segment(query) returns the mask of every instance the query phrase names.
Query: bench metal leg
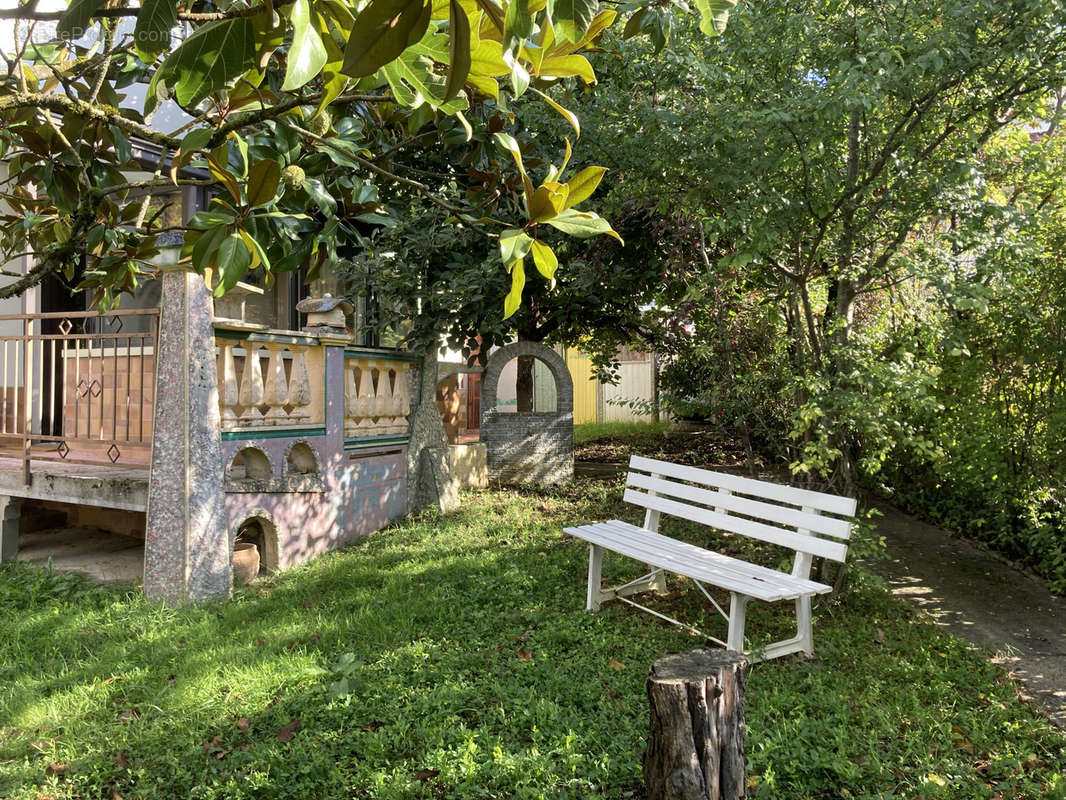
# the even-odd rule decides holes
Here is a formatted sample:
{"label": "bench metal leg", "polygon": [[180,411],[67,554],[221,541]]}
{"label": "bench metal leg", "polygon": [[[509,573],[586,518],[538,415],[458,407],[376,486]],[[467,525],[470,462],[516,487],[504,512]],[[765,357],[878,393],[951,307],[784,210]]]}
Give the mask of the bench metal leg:
{"label": "bench metal leg", "polygon": [[587,597],[587,606],[585,610],[594,612],[599,610],[601,602],[602,547],[589,544],[589,563]]}
{"label": "bench metal leg", "polygon": [[731,593],[727,641],[726,649],[744,653],[744,637],[747,605],[751,598],[735,592]]}
{"label": "bench metal leg", "polygon": [[796,599],[797,639],[798,648],[809,656],[813,655],[812,607],[812,599],[809,595]]}

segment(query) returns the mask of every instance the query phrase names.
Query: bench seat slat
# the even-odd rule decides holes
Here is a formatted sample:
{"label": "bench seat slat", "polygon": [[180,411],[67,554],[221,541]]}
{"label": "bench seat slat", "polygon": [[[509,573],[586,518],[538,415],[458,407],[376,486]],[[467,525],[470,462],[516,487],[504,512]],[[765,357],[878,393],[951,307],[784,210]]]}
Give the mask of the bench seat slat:
{"label": "bench seat slat", "polygon": [[723,508],[737,513],[815,532],[841,539],[849,539],[851,524],[846,520],[801,511],[785,506],[768,503],[733,494],[725,494],[715,490],[688,485],[641,473],[629,473],[627,481],[628,485],[648,490],[657,494],[703,504],[715,508]]}
{"label": "bench seat slat", "polygon": [[770,525],[722,513],[627,488],[622,498],[626,502],[730,532],[743,535],[783,547],[840,562],[844,561],[847,550],[846,544],[804,535]]}
{"label": "bench seat slat", "polygon": [[614,534],[639,546],[646,545],[648,535],[661,536],[671,543],[671,547],[683,563],[690,563],[693,558],[710,563],[716,571],[733,574],[740,580],[757,580],[760,584],[769,584],[787,593],[790,598],[802,593],[819,593],[825,589],[824,585],[813,581],[796,578],[788,574],[677,540],[622,521],[612,520],[602,524]]}
{"label": "bench seat slat", "polygon": [[680,480],[684,480],[786,503],[798,507],[808,507],[824,512],[847,517],[854,516],[857,506],[855,499],[778,484],[639,456],[633,456],[630,461],[630,468]]}
{"label": "bench seat slat", "polygon": [[795,598],[801,596],[829,592],[831,587],[811,581],[795,579],[788,575],[754,565],[720,554],[711,552],[617,520],[611,522],[565,529],[567,533],[597,545],[663,569],[768,602]]}

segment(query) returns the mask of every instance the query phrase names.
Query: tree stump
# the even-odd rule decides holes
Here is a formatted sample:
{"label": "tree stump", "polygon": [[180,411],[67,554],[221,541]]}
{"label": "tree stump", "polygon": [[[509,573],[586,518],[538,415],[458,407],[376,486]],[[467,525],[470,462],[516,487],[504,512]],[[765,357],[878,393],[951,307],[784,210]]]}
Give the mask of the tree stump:
{"label": "tree stump", "polygon": [[650,706],[650,732],[643,768],[649,800],[742,800],[746,795],[744,685],[749,662],[743,654],[722,650],[697,650],[662,658],[652,665],[647,681],[647,690]]}

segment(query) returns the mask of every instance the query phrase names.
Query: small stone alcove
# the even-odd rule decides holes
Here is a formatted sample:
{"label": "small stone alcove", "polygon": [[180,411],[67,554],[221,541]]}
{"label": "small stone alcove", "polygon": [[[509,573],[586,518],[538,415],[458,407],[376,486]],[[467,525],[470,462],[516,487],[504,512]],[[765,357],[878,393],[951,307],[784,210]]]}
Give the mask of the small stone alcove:
{"label": "small stone alcove", "polygon": [[[481,440],[485,445],[490,480],[511,484],[521,483],[558,484],[570,482],[573,476],[573,387],[571,377],[564,361],[557,353],[542,344],[522,341],[498,349],[490,355],[483,374],[481,389]],[[498,402],[501,374],[510,362],[523,357],[533,358],[543,363],[554,382],[554,411],[537,409],[548,405],[533,403],[533,410],[502,410]]]}

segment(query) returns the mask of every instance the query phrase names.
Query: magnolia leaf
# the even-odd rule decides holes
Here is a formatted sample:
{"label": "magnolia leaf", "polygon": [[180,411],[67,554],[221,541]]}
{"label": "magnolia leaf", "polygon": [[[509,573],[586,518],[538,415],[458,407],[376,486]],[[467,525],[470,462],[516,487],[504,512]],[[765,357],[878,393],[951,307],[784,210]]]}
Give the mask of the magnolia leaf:
{"label": "magnolia leaf", "polygon": [[199,28],[169,55],[156,76],[168,86],[173,86],[176,99],[181,106],[194,106],[213,92],[222,88],[231,80],[245,73],[253,64],[255,57],[254,30],[250,18],[240,17],[208,23]]}
{"label": "magnolia leaf", "polygon": [[570,188],[565,184],[555,183],[545,183],[536,189],[529,207],[530,222],[544,222],[557,216],[566,206],[567,196]]}
{"label": "magnolia leaf", "polygon": [[579,55],[547,56],[541,63],[540,74],[555,77],[579,77],[587,84],[597,83],[595,73],[590,63],[584,56]]}
{"label": "magnolia leaf", "polygon": [[545,93],[533,87],[533,91],[537,93],[545,102],[562,116],[574,129],[577,137],[580,137],[580,123],[578,117],[573,113],[558,103]]}
{"label": "magnolia leaf", "polygon": [[695,4],[701,16],[700,27],[701,32],[708,36],[723,33],[726,29],[731,10],[737,5],[737,0],[695,0]]}
{"label": "magnolia leaf", "polygon": [[622,38],[627,39],[632,38],[640,33],[642,29],[642,23],[647,12],[647,7],[638,10],[629,17],[623,30]]}
{"label": "magnolia leaf", "polygon": [[481,75],[476,75],[472,73],[467,78],[467,83],[473,86],[482,94],[495,100],[499,100],[499,87],[497,81],[493,78]]}
{"label": "magnolia leaf", "polygon": [[533,194],[533,186],[525,170],[521,152],[517,142],[510,134],[500,132],[495,134],[496,141],[510,152],[516,163],[523,181],[525,197],[527,209],[532,200]]}
{"label": "magnolia leaf", "polygon": [[274,52],[284,43],[287,27],[281,19],[275,20],[275,16],[271,8],[265,8],[264,11],[251,17],[254,29],[257,50],[256,55],[256,67],[260,70],[265,70]]}
{"label": "magnolia leaf", "polygon": [[534,262],[537,269],[547,280],[554,282],[554,275],[558,267],[558,261],[554,252],[551,247],[539,241],[533,241],[531,245],[531,250]]}
{"label": "magnolia leaf", "polygon": [[370,75],[400,56],[407,47],[421,39],[428,28],[432,6],[422,0],[370,0],[355,20],[346,48],[342,72],[353,77],[362,77]]}
{"label": "magnolia leaf", "polygon": [[530,12],[528,0],[510,0],[506,11],[504,33],[504,48],[509,47],[512,42],[525,40],[533,32],[533,20]]}
{"label": "magnolia leaf", "polygon": [[524,262],[521,258],[512,263],[509,268],[512,276],[512,282],[510,290],[504,300],[504,319],[507,319],[517,311],[521,304],[521,299],[525,281]]}
{"label": "magnolia leaf", "polygon": [[134,32],[134,44],[142,60],[151,65],[154,56],[170,48],[171,40],[171,30],[177,25],[177,10],[178,0],[142,0],[137,16]]}
{"label": "magnolia leaf", "polygon": [[462,88],[471,70],[471,41],[470,26],[466,11],[462,7],[457,0],[450,0],[449,5],[450,34],[449,65],[448,76],[444,94],[444,100],[448,101],[455,97]]}
{"label": "magnolia leaf", "polygon": [[516,98],[520,97],[526,90],[529,86],[530,80],[530,75],[523,65],[516,59],[511,51],[504,50],[503,53],[503,59],[510,69],[510,76],[513,93]]}
{"label": "magnolia leaf", "polygon": [[565,207],[569,208],[580,203],[589,197],[599,185],[607,168],[599,166],[590,166],[582,170],[567,182],[569,187],[569,195]]}
{"label": "magnolia leaf", "polygon": [[265,270],[270,270],[271,266],[270,262],[264,249],[257,239],[243,229],[238,229],[238,232],[251,254],[252,258],[250,269],[261,267]]}
{"label": "magnolia leaf", "polygon": [[572,42],[580,42],[589,28],[598,8],[598,0],[556,0],[554,10],[555,27],[561,33],[563,37]]}
{"label": "magnolia leaf", "polygon": [[321,77],[323,89],[321,98],[315,112],[316,117],[342,93],[348,82],[348,77],[341,72],[343,60],[343,53],[330,34],[322,38],[327,54],[327,61],[323,68]]}
{"label": "magnolia leaf", "polygon": [[100,6],[104,5],[105,0],[71,0],[70,4],[60,17],[56,27],[56,36],[60,39],[69,41],[79,39],[85,35],[87,29],[90,24],[92,15]]}
{"label": "magnolia leaf", "polygon": [[488,39],[482,39],[471,54],[471,60],[470,71],[472,75],[495,77],[506,75],[511,71],[504,59],[502,46],[499,42]]}
{"label": "magnolia leaf", "polygon": [[309,0],[295,0],[290,16],[293,27],[293,39],[287,53],[285,78],[282,87],[282,91],[292,91],[302,86],[320,73],[327,60],[327,52],[321,36],[314,26]]}
{"label": "magnolia leaf", "polygon": [[503,33],[505,29],[505,17],[499,6],[495,4],[494,0],[476,0],[478,6],[484,10],[486,15],[500,32]]}
{"label": "magnolia leaf", "polygon": [[228,191],[235,202],[240,202],[240,188],[235,176],[218,161],[213,155],[208,155],[207,160],[210,174],[218,181],[223,184]]}
{"label": "magnolia leaf", "polygon": [[547,220],[548,224],[565,233],[580,239],[585,239],[601,234],[609,235],[615,238],[621,243],[622,239],[613,229],[608,221],[592,212],[580,212],[572,208],[563,210],[557,217]]}
{"label": "magnolia leaf", "polygon": [[266,204],[273,200],[276,194],[280,180],[281,168],[277,161],[270,159],[266,159],[256,163],[250,168],[248,182],[246,189],[248,205],[255,206]]}
{"label": "magnolia leaf", "polygon": [[533,240],[521,230],[515,229],[507,229],[500,234],[499,245],[501,259],[504,264],[511,264],[517,260],[521,260],[526,255]]}

